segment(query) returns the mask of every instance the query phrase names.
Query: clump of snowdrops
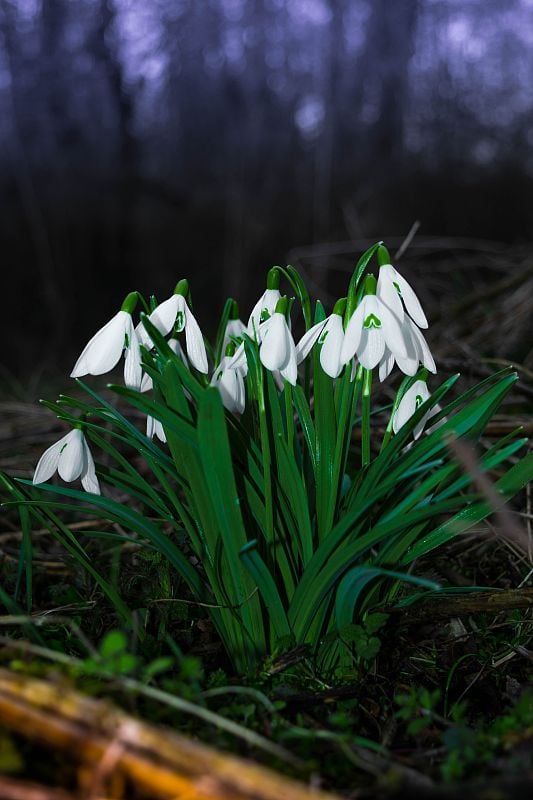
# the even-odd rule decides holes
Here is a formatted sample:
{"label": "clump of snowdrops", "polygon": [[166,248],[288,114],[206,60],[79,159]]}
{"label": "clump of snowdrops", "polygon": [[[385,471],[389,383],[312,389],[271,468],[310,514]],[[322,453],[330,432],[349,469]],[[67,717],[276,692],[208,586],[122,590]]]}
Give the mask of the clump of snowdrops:
{"label": "clump of snowdrops", "polygon": [[[213,347],[206,341],[194,316],[189,283],[181,279],[169,299],[147,302],[136,292],[129,293],[116,315],[91,338],[70,374],[87,393],[87,401],[64,395],[48,406],[72,429],[40,457],[32,482],[5,479],[20,510],[24,530],[22,560],[31,605],[31,524],[47,527],[83,569],[88,570],[127,626],[133,615],[117,588],[99,571],[60,513],[66,508],[118,524],[108,537],[129,539],[157,551],[180,576],[187,595],[204,606],[237,670],[254,669],[268,654],[296,645],[308,644],[322,670],[331,672],[354,661],[352,628],[383,606],[407,600],[432,596],[444,588],[417,576],[416,560],[477,524],[491,509],[453,455],[449,440],[462,437],[477,441],[517,377],[507,369],[449,401],[447,396],[458,375],[428,388],[437,367],[422,331],[429,325],[415,291],[390,262],[388,250],[379,242],[361,256],[346,291],[328,314],[319,300],[313,305],[301,276],[291,266],[269,270],[265,291],[244,322],[233,299],[226,301]],[[513,496],[533,476],[533,456],[515,457],[527,441],[512,434],[479,453],[481,470],[500,468],[496,488],[505,499]],[[124,384],[109,388],[145,416],[145,427],[79,379],[112,371],[124,354]],[[393,403],[383,406],[378,384],[392,374],[398,385]],[[291,322],[301,312],[305,333],[295,340]],[[56,471],[65,483],[80,480],[84,491],[49,481]],[[389,421],[377,426],[376,412]],[[142,473],[133,465],[143,458]],[[97,451],[106,457],[95,463]]]}

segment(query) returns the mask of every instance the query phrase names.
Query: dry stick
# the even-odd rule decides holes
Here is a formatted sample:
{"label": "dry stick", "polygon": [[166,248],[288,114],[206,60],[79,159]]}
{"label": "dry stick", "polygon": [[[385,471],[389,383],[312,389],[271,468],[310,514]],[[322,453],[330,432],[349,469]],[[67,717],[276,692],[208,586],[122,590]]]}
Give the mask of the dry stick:
{"label": "dry stick", "polygon": [[[402,626],[420,624],[476,613],[486,613],[495,614],[499,612],[533,607],[533,589],[521,589],[516,589],[481,592],[466,596],[441,599],[405,609],[390,609],[396,623]],[[529,539],[527,533],[504,505],[504,499],[497,491],[487,475],[482,472],[474,449],[463,441],[450,439],[448,445],[456,457],[463,465],[480,491],[491,505],[498,524],[496,528],[497,533],[519,547],[521,551],[528,553]]]}
{"label": "dry stick", "polygon": [[449,447],[470,476],[473,482],[492,508],[497,523],[496,530],[500,536],[507,539],[517,545],[521,551],[527,554],[530,548],[529,538],[526,531],[506,507],[504,497],[497,491],[489,477],[482,471],[474,448],[464,440],[460,440],[449,437],[448,442]]}
{"label": "dry stick", "polygon": [[[89,769],[91,783],[96,768],[102,776],[111,760],[113,764],[113,776],[122,775],[127,783],[155,799],[167,800],[184,797],[188,800],[340,800],[333,795],[309,789],[293,780],[286,779],[265,768],[225,754],[176,734],[139,721],[105,702],[86,697],[64,685],[58,686],[0,669],[0,718],[4,727],[41,744],[66,753],[69,757]],[[94,783],[85,788],[95,789]],[[108,754],[112,747],[112,760]]]}
{"label": "dry stick", "polygon": [[[78,800],[78,798],[60,788],[39,785],[33,782],[21,781],[10,778],[4,776],[0,776],[0,800]],[[94,797],[94,800],[106,800],[102,797]]]}
{"label": "dry stick", "polygon": [[457,617],[479,613],[494,614],[512,610],[533,608],[533,588],[521,589],[498,590],[489,592],[481,592],[459,597],[444,597],[434,601],[428,601],[421,605],[417,605],[406,608],[393,608],[385,610],[393,616],[395,626],[410,626],[420,624],[430,624],[437,620],[446,620]]}
{"label": "dry stick", "polygon": [[395,261],[399,261],[411,244],[421,225],[421,221],[416,220],[411,227],[406,237],[403,242],[395,253],[393,257]]}

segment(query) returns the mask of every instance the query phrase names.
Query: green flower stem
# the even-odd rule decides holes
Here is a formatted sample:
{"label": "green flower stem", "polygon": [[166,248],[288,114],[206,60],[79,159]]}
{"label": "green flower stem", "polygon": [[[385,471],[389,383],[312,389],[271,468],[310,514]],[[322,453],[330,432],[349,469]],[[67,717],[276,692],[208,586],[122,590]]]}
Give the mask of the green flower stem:
{"label": "green flower stem", "polygon": [[347,364],[340,384],[340,395],[337,412],[338,425],[337,426],[338,434],[336,438],[331,488],[326,519],[326,530],[333,526],[335,518],[340,489],[347,459],[355,410],[354,397],[357,397],[361,388],[361,380],[358,372],[358,378],[355,382],[351,382],[351,364]]}
{"label": "green flower stem", "polygon": [[370,447],[371,431],[370,426],[371,404],[372,370],[363,369],[363,381],[362,404],[362,443],[361,447],[362,467],[367,466],[370,462]]}
{"label": "green flower stem", "polygon": [[258,393],[257,397],[262,458],[263,462],[264,495],[265,503],[265,525],[267,540],[271,543],[274,539],[273,505],[272,492],[271,459],[269,435],[269,427],[265,402],[265,396],[264,373],[263,368],[259,363],[257,371],[257,389]]}
{"label": "green flower stem", "polygon": [[285,381],[283,395],[284,393],[287,440],[287,444],[290,452],[294,453],[294,436],[295,432],[293,404],[293,393],[291,384],[287,381]]}

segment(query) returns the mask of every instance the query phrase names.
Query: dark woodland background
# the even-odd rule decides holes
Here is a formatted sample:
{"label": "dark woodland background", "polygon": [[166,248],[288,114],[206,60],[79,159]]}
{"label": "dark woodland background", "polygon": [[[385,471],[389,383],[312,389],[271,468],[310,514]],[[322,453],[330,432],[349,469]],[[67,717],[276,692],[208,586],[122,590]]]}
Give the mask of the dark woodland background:
{"label": "dark woodland background", "polygon": [[244,315],[263,284],[265,268],[288,259],[298,246],[340,242],[349,266],[364,240],[404,236],[417,218],[423,235],[470,237],[523,244],[533,239],[533,0],[29,0],[0,0],[0,234],[5,370],[22,375],[50,364],[66,371],[89,337],[118,309],[126,291],[136,288],[164,299],[181,276],[191,278],[198,317],[208,332],[228,293],[242,301]]}

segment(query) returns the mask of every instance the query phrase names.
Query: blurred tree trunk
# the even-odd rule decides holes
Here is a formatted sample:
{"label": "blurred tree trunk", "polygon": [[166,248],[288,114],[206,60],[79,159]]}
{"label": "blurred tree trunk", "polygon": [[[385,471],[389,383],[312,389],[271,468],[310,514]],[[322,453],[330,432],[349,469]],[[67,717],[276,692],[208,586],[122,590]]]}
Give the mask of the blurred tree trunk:
{"label": "blurred tree trunk", "polygon": [[[135,98],[125,79],[124,68],[121,60],[119,31],[117,29],[117,8],[114,0],[99,0],[97,12],[98,23],[90,44],[91,49],[97,62],[101,64],[107,83],[112,108],[116,122],[113,193],[110,198],[104,198],[108,205],[110,199],[114,206],[111,217],[115,217],[116,230],[108,232],[114,236],[108,244],[110,266],[123,270],[128,264],[132,269],[132,276],[135,280],[135,265],[140,272],[145,265],[137,264],[137,250],[135,216],[136,204],[134,187],[136,178],[140,168],[140,145],[133,131],[135,110]],[[102,219],[102,226],[104,230],[109,223],[109,219]]]}
{"label": "blurred tree trunk", "polygon": [[375,158],[384,160],[385,167],[394,169],[398,166],[403,153],[405,109],[408,98],[409,76],[409,66],[415,47],[415,38],[419,6],[419,0],[405,0],[401,3],[390,4],[390,0],[373,0],[366,46],[367,56],[366,60],[367,68],[375,70],[379,80],[378,95],[378,109],[374,125],[369,138]]}
{"label": "blurred tree trunk", "polygon": [[[27,101],[27,86],[25,80],[27,62],[22,51],[21,41],[17,28],[17,9],[12,3],[3,2],[0,6],[0,34],[3,40],[9,77],[9,107],[4,109],[3,123],[9,128],[6,139],[9,150],[9,162],[12,167],[14,180],[28,227],[30,239],[35,251],[37,283],[25,291],[24,302],[38,304],[41,313],[37,315],[39,321],[46,319],[46,345],[53,349],[62,341],[67,327],[59,284],[57,264],[53,254],[46,220],[43,211],[46,200],[40,197],[33,172],[29,148],[26,148],[27,133],[32,134],[31,130],[25,131],[24,107]],[[18,280],[25,270],[11,277],[10,289],[16,293]],[[12,342],[16,352],[16,342]]]}

